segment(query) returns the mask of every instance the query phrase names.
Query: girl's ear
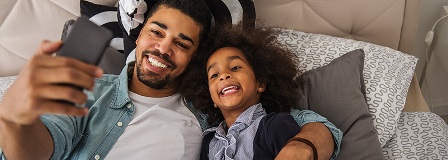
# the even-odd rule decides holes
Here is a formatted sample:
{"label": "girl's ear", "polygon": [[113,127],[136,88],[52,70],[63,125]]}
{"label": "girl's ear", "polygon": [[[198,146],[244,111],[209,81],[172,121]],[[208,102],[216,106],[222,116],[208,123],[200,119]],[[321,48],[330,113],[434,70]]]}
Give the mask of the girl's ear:
{"label": "girl's ear", "polygon": [[264,92],[266,88],[266,83],[258,83],[258,87],[257,92],[260,93]]}

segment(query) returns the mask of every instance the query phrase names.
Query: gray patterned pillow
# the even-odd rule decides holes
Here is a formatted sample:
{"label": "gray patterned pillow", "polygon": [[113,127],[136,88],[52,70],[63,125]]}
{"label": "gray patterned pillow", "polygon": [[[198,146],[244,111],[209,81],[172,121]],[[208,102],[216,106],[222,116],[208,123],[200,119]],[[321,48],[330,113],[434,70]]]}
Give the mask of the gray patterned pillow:
{"label": "gray patterned pillow", "polygon": [[17,76],[10,76],[8,77],[0,77],[0,102],[1,102],[5,93],[12,83],[15,81],[16,77]]}
{"label": "gray patterned pillow", "polygon": [[380,160],[384,159],[381,152],[381,145],[378,139],[377,133],[373,127],[372,116],[369,112],[365,97],[365,88],[363,75],[364,61],[365,53],[361,50],[354,50],[343,55],[335,59],[325,66],[310,70],[299,76],[303,89],[303,96],[299,101],[299,109],[304,110],[311,110],[325,117],[343,132],[339,155],[337,157],[338,160],[359,160],[363,159],[376,160]]}
{"label": "gray patterned pillow", "polygon": [[329,64],[334,59],[350,51],[357,49],[363,49],[365,53],[365,57],[363,75],[366,88],[366,97],[369,110],[374,119],[374,127],[378,133],[378,137],[382,147],[390,140],[396,129],[398,120],[405,103],[407,94],[413,75],[417,61],[416,57],[408,55],[390,48],[365,42],[342,38],[334,37],[326,35],[308,33],[287,29],[280,29],[280,33],[278,36],[279,43],[296,53],[300,61],[299,69],[303,72]]}

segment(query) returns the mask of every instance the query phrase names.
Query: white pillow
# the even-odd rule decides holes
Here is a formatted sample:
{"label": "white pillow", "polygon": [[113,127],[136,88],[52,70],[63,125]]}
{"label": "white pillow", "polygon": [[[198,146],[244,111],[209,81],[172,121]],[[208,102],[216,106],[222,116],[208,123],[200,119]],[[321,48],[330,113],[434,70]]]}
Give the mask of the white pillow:
{"label": "white pillow", "polygon": [[366,88],[366,97],[369,110],[373,117],[374,121],[374,127],[378,133],[378,137],[382,147],[394,135],[399,117],[404,107],[409,86],[412,79],[416,64],[418,59],[415,57],[390,48],[365,42],[342,38],[334,37],[326,35],[308,33],[287,29],[280,29],[281,32],[278,37],[279,42],[297,54],[300,62],[299,69],[303,72],[329,64],[334,59],[350,51],[357,49],[363,49],[365,53],[365,57],[363,75]]}

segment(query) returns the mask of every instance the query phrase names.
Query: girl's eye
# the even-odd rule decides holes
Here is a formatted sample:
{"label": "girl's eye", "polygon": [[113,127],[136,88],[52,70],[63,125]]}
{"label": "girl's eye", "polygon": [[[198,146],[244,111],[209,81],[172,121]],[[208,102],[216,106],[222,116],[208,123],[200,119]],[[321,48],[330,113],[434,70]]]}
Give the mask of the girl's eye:
{"label": "girl's eye", "polygon": [[238,70],[238,69],[242,67],[239,66],[234,66],[236,67],[232,67],[231,70],[234,71]]}
{"label": "girl's eye", "polygon": [[217,77],[219,75],[217,74],[212,74],[210,78],[212,79]]}

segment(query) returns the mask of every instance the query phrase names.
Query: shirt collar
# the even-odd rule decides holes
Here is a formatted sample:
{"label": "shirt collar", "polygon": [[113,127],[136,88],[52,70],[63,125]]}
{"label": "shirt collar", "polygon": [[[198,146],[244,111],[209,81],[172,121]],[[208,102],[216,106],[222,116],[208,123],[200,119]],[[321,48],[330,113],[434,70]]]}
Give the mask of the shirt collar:
{"label": "shirt collar", "polygon": [[252,121],[254,121],[259,117],[266,114],[265,110],[262,107],[261,103],[256,103],[258,104],[253,105],[245,110],[236,120],[234,124],[239,123],[243,123],[247,125],[248,126],[254,122]]}
{"label": "shirt collar", "polygon": [[[237,130],[241,129],[242,130],[251,125],[257,118],[266,114],[265,110],[262,107],[261,103],[256,103],[258,104],[253,105],[245,110],[242,114],[240,114],[234,123],[230,126],[229,130],[235,129]],[[219,127],[215,127],[208,130],[205,132],[207,133],[214,130],[221,136],[225,137],[226,134],[225,129],[227,128],[227,124],[223,121],[217,126]],[[247,127],[240,127],[240,125],[243,125]]]}
{"label": "shirt collar", "polygon": [[128,93],[128,84],[129,80],[128,76],[132,76],[133,75],[128,75],[128,69],[133,69],[133,67],[134,63],[128,63],[130,64],[126,65],[125,66],[122,70],[119,76],[118,76],[116,88],[117,91],[115,95],[116,96],[116,100],[114,104],[110,107],[113,108],[119,108],[124,107],[124,105],[130,102],[130,99]]}

